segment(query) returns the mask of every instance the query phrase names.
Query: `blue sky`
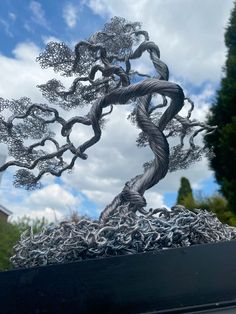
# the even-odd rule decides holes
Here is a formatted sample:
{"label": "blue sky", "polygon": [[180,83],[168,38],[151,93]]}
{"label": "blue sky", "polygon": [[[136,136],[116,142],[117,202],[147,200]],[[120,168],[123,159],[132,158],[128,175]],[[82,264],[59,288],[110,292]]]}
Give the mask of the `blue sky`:
{"label": "blue sky", "polygon": [[[76,41],[87,37],[102,26],[106,20],[95,14],[86,5],[81,5],[80,1],[45,1],[5,0],[0,2],[0,41],[5,44],[1,46],[1,52],[8,56],[12,56],[12,51],[18,42],[32,41],[40,47],[44,48],[43,37],[49,37],[47,36],[60,37],[61,41],[69,42]],[[79,18],[76,18],[76,27],[70,27],[65,21],[63,17],[63,12],[70,3],[72,6],[77,8],[77,17],[79,14]]]}
{"label": "blue sky", "polygon": [[[177,3],[169,0],[163,1],[140,0],[132,1],[99,0],[81,1],[52,1],[1,0],[0,5],[0,65],[3,72],[0,81],[0,97],[7,98],[15,98],[23,96],[30,96],[35,101],[43,101],[35,87],[39,81],[43,83],[54,76],[53,71],[40,70],[34,59],[49,40],[53,39],[65,42],[71,46],[80,40],[86,38],[99,29],[114,15],[123,16],[128,19],[141,21],[144,29],[148,30],[150,37],[160,46],[162,59],[169,65],[172,80],[180,84],[184,89],[187,96],[191,96],[195,103],[195,117],[203,121],[209,107],[214,100],[216,90],[219,86],[226,53],[223,39],[224,29],[234,2],[230,0],[206,0],[197,2],[193,0],[183,0]],[[47,178],[43,179],[43,190],[34,192],[28,192],[16,189],[12,186],[12,171],[8,171],[2,176],[1,191],[1,203],[14,212],[15,217],[28,214],[32,217],[45,215],[49,220],[56,214],[59,219],[73,210],[96,217],[98,213],[121,189],[125,181],[137,173],[146,158],[153,158],[149,150],[137,150],[134,143],[137,132],[125,120],[129,109],[116,108],[102,139],[101,143],[91,150],[90,160],[87,164],[80,161],[71,175],[66,175],[59,179]],[[218,187],[205,159],[187,170],[169,174],[163,181],[147,194],[148,205],[153,206],[174,205],[181,175],[189,178],[196,193],[201,190],[205,196],[215,193]],[[140,68],[149,71],[150,65],[146,57],[140,63]],[[110,159],[104,160],[103,154],[108,155],[108,147],[115,155],[111,154]],[[127,128],[122,139],[121,122],[123,127]],[[113,141],[108,137],[115,136]]]}

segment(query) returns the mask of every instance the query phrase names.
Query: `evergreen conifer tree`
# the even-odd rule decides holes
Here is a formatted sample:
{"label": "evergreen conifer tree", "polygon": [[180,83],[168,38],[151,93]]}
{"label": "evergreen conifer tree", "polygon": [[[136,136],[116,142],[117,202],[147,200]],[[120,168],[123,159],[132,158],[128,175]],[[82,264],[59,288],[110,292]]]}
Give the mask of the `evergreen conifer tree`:
{"label": "evergreen conifer tree", "polygon": [[186,203],[186,202],[190,205],[194,204],[194,197],[193,199],[192,189],[189,181],[186,177],[182,177],[181,179],[181,183],[180,187],[178,191],[177,204],[187,206],[185,207],[189,207]]}
{"label": "evergreen conifer tree", "polygon": [[231,211],[236,212],[236,168],[235,166],[236,158],[236,81],[236,1],[231,14],[225,35],[225,43],[228,50],[227,53],[227,58],[224,70],[225,75],[221,82],[221,86],[217,93],[216,100],[211,109],[207,123],[211,125],[218,125],[217,131],[204,138],[208,147],[212,147],[215,155],[211,160],[210,163],[211,168],[215,171],[215,176],[217,181],[220,186],[221,191],[228,201],[228,204]]}

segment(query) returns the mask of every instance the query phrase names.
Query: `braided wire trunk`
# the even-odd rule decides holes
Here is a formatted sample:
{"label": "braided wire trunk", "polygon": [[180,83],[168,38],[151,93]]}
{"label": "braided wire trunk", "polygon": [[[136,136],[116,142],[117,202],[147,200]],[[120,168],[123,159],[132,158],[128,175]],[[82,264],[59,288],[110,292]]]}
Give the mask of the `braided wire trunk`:
{"label": "braided wire trunk", "polygon": [[[125,103],[135,92],[135,95],[140,96],[138,100],[138,105],[136,111],[136,118],[139,128],[147,135],[150,148],[154,154],[154,159],[151,166],[145,170],[143,174],[137,176],[126,183],[123,189],[103,211],[100,216],[100,221],[105,222],[114,214],[119,211],[120,207],[125,205],[129,211],[145,213],[144,207],[146,206],[146,201],[143,195],[149,189],[159,182],[167,174],[169,162],[169,145],[163,131],[168,123],[182,109],[184,102],[184,94],[181,87],[179,85],[166,81],[154,78],[152,79],[148,79],[140,83],[131,85],[123,89],[121,96],[119,98],[115,98],[113,94],[104,97],[105,99],[95,106],[101,107],[100,106],[104,107],[108,105],[112,102]],[[169,106],[160,118],[158,126],[153,123],[150,117],[150,102],[152,97],[152,93],[157,93],[172,98]]]}
{"label": "braided wire trunk", "polygon": [[[138,211],[144,214],[147,213],[144,209],[146,202],[144,195],[145,191],[149,189],[165,177],[168,170],[169,160],[169,146],[163,131],[167,125],[182,108],[184,104],[184,94],[182,88],[178,85],[168,81],[169,77],[169,71],[168,67],[160,58],[160,51],[157,45],[153,42],[149,41],[149,36],[145,33],[145,40],[129,57],[130,60],[135,59],[143,54],[144,50],[148,52],[151,60],[156,71],[156,77],[144,80],[139,83],[129,85],[123,84],[123,87],[117,89],[102,98],[99,102],[95,104],[90,113],[93,113],[92,124],[95,134],[93,140],[98,141],[101,135],[101,131],[98,123],[99,117],[102,112],[102,108],[112,104],[126,104],[131,98],[136,98],[138,103],[136,110],[136,119],[138,126],[148,138],[149,145],[155,157],[150,168],[146,169],[144,173],[133,178],[126,183],[121,193],[116,196],[110,204],[105,207],[100,216],[100,222],[105,222],[122,207],[126,207],[128,211],[134,212]],[[166,97],[170,97],[171,101],[169,106],[160,118],[158,126],[153,123],[150,117],[150,104],[152,95],[156,93]]]}

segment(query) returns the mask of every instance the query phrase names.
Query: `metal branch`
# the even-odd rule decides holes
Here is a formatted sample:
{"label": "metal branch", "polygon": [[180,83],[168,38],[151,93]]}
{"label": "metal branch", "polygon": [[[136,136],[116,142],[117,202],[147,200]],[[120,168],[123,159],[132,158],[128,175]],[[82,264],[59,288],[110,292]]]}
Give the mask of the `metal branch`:
{"label": "metal branch", "polygon": [[134,71],[130,72],[130,75],[137,75],[143,77],[151,78],[151,75],[146,74],[138,72],[139,71]]}
{"label": "metal branch", "polygon": [[139,31],[132,32],[131,35],[135,34],[134,35],[136,36],[143,35],[146,41],[149,41],[149,35],[147,31],[143,30],[137,30]]}
{"label": "metal branch", "polygon": [[111,105],[110,108],[111,109],[107,112],[102,114],[101,117],[102,118],[107,115],[111,114],[113,110],[113,105]]}
{"label": "metal branch", "polygon": [[59,149],[59,145],[57,141],[53,138],[51,137],[47,137],[43,139],[40,142],[36,143],[33,144],[28,147],[29,154],[30,153],[32,153],[33,149],[39,146],[44,146],[47,141],[49,141],[53,143],[54,143],[55,147],[56,145],[57,150]]}
{"label": "metal branch", "polygon": [[59,157],[65,152],[70,149],[70,145],[67,144],[61,147],[55,152],[47,154],[48,155],[40,156],[39,158],[35,159],[33,163],[31,164],[30,165],[16,160],[7,162],[3,165],[0,168],[0,172],[4,171],[5,170],[9,167],[12,166],[16,166],[22,168],[33,169],[37,166],[40,161],[43,161],[51,159],[55,157]]}
{"label": "metal branch", "polygon": [[37,182],[41,179],[44,174],[49,173],[53,175],[54,176],[60,177],[62,173],[73,168],[76,160],[79,156],[81,158],[79,150],[75,156],[74,156],[69,164],[57,171],[56,170],[48,169],[40,171],[36,178],[35,176],[35,181]]}
{"label": "metal branch", "polygon": [[200,126],[206,128],[204,129],[211,131],[209,130],[214,130],[218,127],[216,126],[211,126],[203,122],[198,121],[194,120],[191,120],[187,118],[185,118],[177,114],[174,118],[184,126],[189,127]]}
{"label": "metal branch", "polygon": [[155,106],[150,108],[149,110],[149,114],[153,113],[156,109],[162,108],[167,106],[168,103],[166,97],[162,95],[163,101],[163,103],[161,104],[159,104]]}
{"label": "metal branch", "polygon": [[199,129],[194,132],[191,136],[189,140],[190,146],[190,147],[194,149],[195,147],[194,141],[194,137],[195,137],[201,132],[207,130],[203,127]]}
{"label": "metal branch", "polygon": [[13,121],[16,119],[23,119],[27,117],[36,109],[40,110],[43,112],[45,112],[54,113],[55,117],[54,118],[50,120],[46,120],[45,123],[52,123],[56,121],[62,125],[63,127],[65,123],[65,120],[61,117],[60,116],[57,110],[53,108],[47,106],[43,106],[38,104],[34,104],[28,107],[26,111],[26,112],[22,114],[16,114],[10,117],[7,122],[9,128],[11,128],[13,125]]}
{"label": "metal branch", "polygon": [[75,79],[72,84],[68,91],[59,91],[57,92],[58,96],[63,96],[65,98],[70,95],[74,94],[76,90],[77,84],[82,81],[89,81],[93,86],[97,86],[105,84],[109,82],[111,78],[105,79],[98,82],[94,81],[91,77],[87,76],[89,77],[80,77]]}
{"label": "metal branch", "polygon": [[188,109],[188,113],[186,119],[190,119],[192,112],[194,109],[194,102],[188,97],[186,97],[185,100],[187,100],[190,104],[191,105],[189,111]]}
{"label": "metal branch", "polygon": [[129,78],[127,74],[122,67],[108,64],[107,63],[105,67],[100,66],[102,65],[97,65],[93,67],[93,71],[90,72],[90,75],[91,79],[94,79],[96,72],[99,71],[103,74],[104,77],[110,77],[114,75],[114,74],[118,76],[120,79],[123,87],[129,85]]}

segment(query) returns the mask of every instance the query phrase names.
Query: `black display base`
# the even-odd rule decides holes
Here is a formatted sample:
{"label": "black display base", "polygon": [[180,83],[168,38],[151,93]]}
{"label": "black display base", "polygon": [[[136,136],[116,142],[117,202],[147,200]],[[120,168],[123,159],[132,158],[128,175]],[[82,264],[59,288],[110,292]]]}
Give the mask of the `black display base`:
{"label": "black display base", "polygon": [[89,260],[71,263],[15,270],[0,273],[0,313],[28,313],[32,314],[49,313],[74,313],[78,314],[87,313],[120,313],[124,314],[147,313],[236,313],[236,241],[222,243],[198,245],[186,248],[170,249],[157,252],[153,252],[107,258]]}

